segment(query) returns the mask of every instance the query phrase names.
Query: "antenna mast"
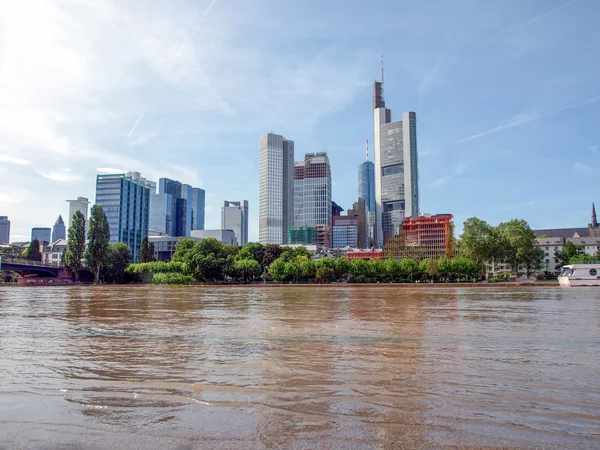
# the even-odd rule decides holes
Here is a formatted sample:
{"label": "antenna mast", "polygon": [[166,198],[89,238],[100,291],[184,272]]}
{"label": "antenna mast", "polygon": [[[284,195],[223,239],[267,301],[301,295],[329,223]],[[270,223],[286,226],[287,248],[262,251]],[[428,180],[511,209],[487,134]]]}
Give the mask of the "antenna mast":
{"label": "antenna mast", "polygon": [[382,103],[384,100],[384,57],[382,53],[381,58],[381,97]]}
{"label": "antenna mast", "polygon": [[368,163],[369,158],[369,154],[368,139],[366,141],[366,160]]}

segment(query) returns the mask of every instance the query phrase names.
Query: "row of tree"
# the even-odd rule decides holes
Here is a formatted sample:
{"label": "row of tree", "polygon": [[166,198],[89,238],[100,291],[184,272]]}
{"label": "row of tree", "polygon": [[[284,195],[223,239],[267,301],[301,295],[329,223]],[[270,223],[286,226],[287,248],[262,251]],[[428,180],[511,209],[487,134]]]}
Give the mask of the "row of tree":
{"label": "row of tree", "polygon": [[337,281],[360,282],[407,282],[421,280],[471,278],[477,275],[478,267],[474,261],[464,257],[429,259],[418,262],[411,258],[398,259],[390,258],[374,260],[349,260],[345,258],[323,258],[315,261],[304,247],[293,248],[250,243],[242,248],[230,246],[213,239],[207,239],[197,242],[182,238],[177,245],[172,262],[153,262],[133,264],[128,267],[127,272],[135,281],[161,283],[220,282],[227,280],[244,282],[260,277],[281,282]]}

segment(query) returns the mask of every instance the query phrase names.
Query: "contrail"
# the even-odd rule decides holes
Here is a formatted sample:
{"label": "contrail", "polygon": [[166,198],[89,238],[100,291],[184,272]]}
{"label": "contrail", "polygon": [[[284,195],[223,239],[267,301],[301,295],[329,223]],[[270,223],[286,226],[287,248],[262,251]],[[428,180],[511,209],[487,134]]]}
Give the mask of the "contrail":
{"label": "contrail", "polygon": [[558,11],[578,1],[579,0],[570,0],[570,1],[564,4],[554,8],[531,19],[516,27],[516,28],[520,28],[534,23],[544,18],[545,17]]}
{"label": "contrail", "polygon": [[144,115],[147,109],[146,107],[139,117],[126,137],[129,138],[133,132],[134,131]]}
{"label": "contrail", "polygon": [[[202,24],[208,16],[210,12],[217,0],[212,0],[200,18],[196,26],[191,35],[192,39],[198,32]],[[139,123],[146,112],[147,108],[146,107],[126,137],[129,138]],[[181,56],[181,52],[172,63],[173,67],[177,62],[177,61]]]}
{"label": "contrail", "polygon": [[458,144],[483,137],[484,136],[508,129],[526,124],[539,119],[553,115],[562,111],[579,107],[594,103],[600,101],[600,96],[595,96],[579,102],[574,103],[543,113],[518,118],[512,120],[507,124],[501,125],[484,132],[476,134],[464,139],[457,141],[456,144]]}

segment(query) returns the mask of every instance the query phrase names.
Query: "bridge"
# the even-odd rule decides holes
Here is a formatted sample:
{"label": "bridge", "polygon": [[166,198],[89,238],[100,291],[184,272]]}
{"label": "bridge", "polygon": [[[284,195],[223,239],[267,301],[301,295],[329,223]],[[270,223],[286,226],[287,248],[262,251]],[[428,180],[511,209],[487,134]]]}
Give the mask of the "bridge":
{"label": "bridge", "polygon": [[70,272],[70,269],[63,267],[58,267],[49,263],[19,259],[9,258],[0,255],[0,271],[12,271],[17,273],[22,276],[31,275],[35,275],[41,277],[64,277],[65,271],[66,270]]}

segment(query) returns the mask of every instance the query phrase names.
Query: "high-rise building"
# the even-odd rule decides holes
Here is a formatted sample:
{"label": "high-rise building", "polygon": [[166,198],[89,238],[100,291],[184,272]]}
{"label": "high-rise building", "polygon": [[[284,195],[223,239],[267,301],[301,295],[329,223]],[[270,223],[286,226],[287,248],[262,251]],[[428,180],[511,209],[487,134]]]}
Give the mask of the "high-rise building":
{"label": "high-rise building", "polygon": [[403,220],[403,234],[404,242],[398,242],[397,245],[391,245],[383,251],[388,256],[397,258],[412,257],[418,259],[432,258],[436,259],[442,256],[446,256],[450,257],[454,256],[454,242],[452,221],[453,217],[451,214],[439,214],[435,215],[423,214],[418,217],[410,217]]}
{"label": "high-rise building", "polygon": [[37,239],[40,243],[47,242],[45,243],[50,243],[51,241],[51,237],[52,229],[47,227],[34,227],[31,231],[31,241],[32,241]]}
{"label": "high-rise building", "polygon": [[375,161],[374,165],[375,181],[375,206],[376,212],[375,223],[377,245],[381,248],[388,239],[398,234],[402,227],[402,223],[405,217],[418,217],[419,211],[416,122],[416,114],[412,112],[404,112],[401,120],[392,123],[392,114],[390,109],[386,108],[383,96],[383,83],[375,81],[373,85],[374,119],[374,131]]}
{"label": "high-rise building", "polygon": [[347,216],[333,216],[332,239],[332,248],[343,248],[350,247],[355,248],[359,247],[358,242],[358,221],[356,218]]}
{"label": "high-rise building", "polygon": [[160,193],[158,194],[150,194],[149,230],[156,232],[162,235],[176,236],[176,204],[172,194]]}
{"label": "high-rise building", "polygon": [[294,245],[298,244],[303,245],[316,245],[316,231],[314,226],[289,226],[288,229],[288,244]]}
{"label": "high-rise building", "polygon": [[56,242],[57,240],[66,239],[66,227],[61,215],[59,215],[52,229],[52,242]]}
{"label": "high-rise building", "polygon": [[259,151],[260,155],[259,206],[259,241],[263,244],[286,244],[288,237],[288,226],[294,226],[294,142],[276,134],[268,133],[260,138]]}
{"label": "high-rise building", "polygon": [[330,227],[332,223],[332,209],[331,174],[330,164],[327,153],[306,153],[304,161],[294,163],[294,226],[308,226],[325,225]]}
{"label": "high-rise building", "polygon": [[248,201],[244,200],[240,201],[230,201],[224,200],[221,212],[221,229],[232,229],[234,232],[240,246],[245,246],[248,242]]}
{"label": "high-rise building", "polygon": [[97,175],[96,186],[96,203],[102,207],[107,217],[110,230],[110,242],[123,242],[131,248],[133,261],[137,262],[142,239],[148,235],[150,199],[150,192],[157,185],[141,177],[138,172],[129,172],[125,174],[107,174]]}
{"label": "high-rise building", "polygon": [[[191,186],[172,179],[164,178],[160,178],[158,186],[159,190],[158,197],[153,197],[152,205],[156,205],[156,209],[151,208],[150,214],[151,218],[150,221],[152,225],[150,229],[164,233],[162,229],[170,229],[167,233],[172,236],[190,236],[190,231],[204,228],[205,191],[199,188],[195,188]],[[171,223],[170,227],[166,226],[167,221]]]}
{"label": "high-rise building", "polygon": [[230,229],[217,229],[213,230],[192,230],[191,237],[201,239],[213,238],[225,244],[234,246],[238,246],[238,242],[236,237],[234,231]]}
{"label": "high-rise building", "polygon": [[182,187],[182,198],[187,199],[187,225],[190,230],[204,230],[205,224],[205,191],[199,188],[195,188],[184,184]]}
{"label": "high-rise building", "polygon": [[357,244],[358,248],[370,248],[371,246],[368,224],[368,214],[366,208],[366,202],[360,197],[357,202],[354,202],[352,208],[347,211],[347,216],[355,218],[357,221]]}
{"label": "high-rise building", "polygon": [[0,243],[1,245],[5,245],[9,244],[10,238],[10,222],[8,218],[8,216],[0,216]]}
{"label": "high-rise building", "polygon": [[367,247],[377,246],[375,238],[376,233],[375,229],[376,217],[375,182],[374,164],[368,160],[368,140],[367,143],[366,160],[358,166],[358,198],[364,200],[365,204],[365,210],[367,222],[366,224],[368,237]]}
{"label": "high-rise building", "polygon": [[87,223],[88,215],[88,206],[90,202],[87,198],[79,197],[75,200],[66,200],[69,204],[68,229],[72,226],[73,219],[73,215],[78,211],[82,213]]}

